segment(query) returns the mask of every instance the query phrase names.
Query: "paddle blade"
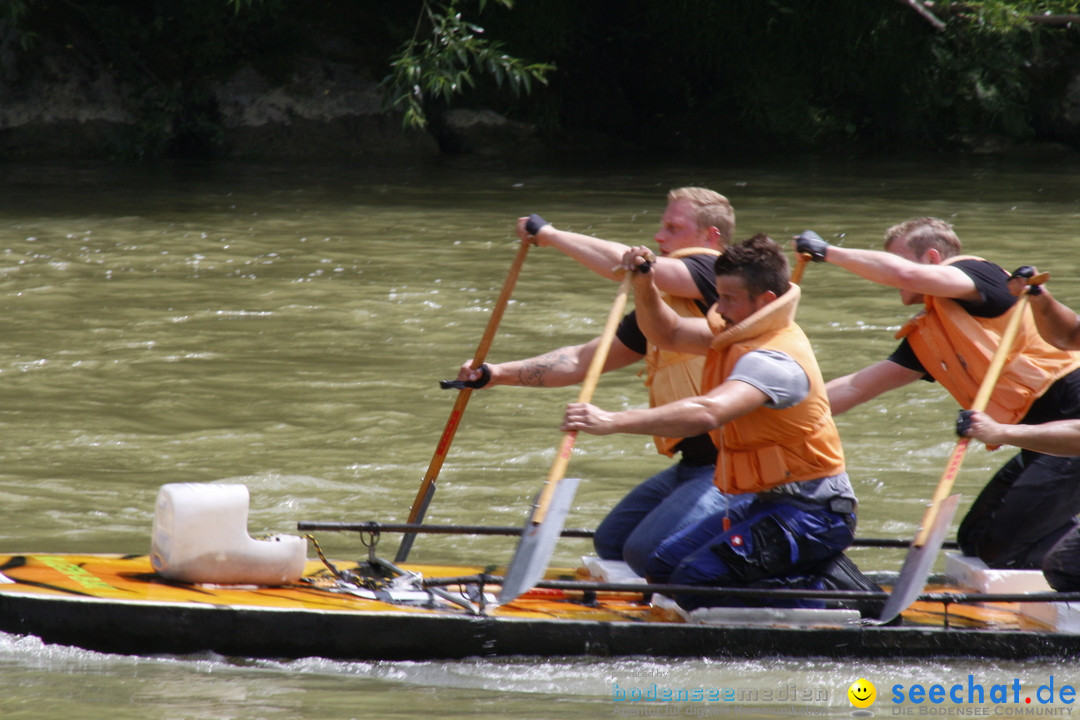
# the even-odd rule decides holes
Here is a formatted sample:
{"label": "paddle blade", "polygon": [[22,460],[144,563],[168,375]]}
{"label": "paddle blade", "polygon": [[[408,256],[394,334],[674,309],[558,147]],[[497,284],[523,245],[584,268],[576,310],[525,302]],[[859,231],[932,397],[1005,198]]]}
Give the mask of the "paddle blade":
{"label": "paddle blade", "polygon": [[[436,488],[435,482],[431,482],[421,489],[422,498],[414,501],[413,510],[408,520],[409,524],[420,524],[426,513]],[[394,559],[394,563],[402,563],[406,562],[416,537],[416,533],[405,533]]]}
{"label": "paddle blade", "polygon": [[939,509],[922,545],[912,545],[906,557],[897,581],[882,611],[879,622],[883,624],[890,622],[907,609],[923,590],[957,508],[961,496],[957,494],[947,498],[940,503]]}
{"label": "paddle blade", "polygon": [[512,560],[508,568],[498,602],[502,604],[509,603],[531,588],[542,578],[564,525],[565,520],[580,482],[580,478],[563,478],[555,488],[543,522],[534,525],[532,516],[536,509],[535,505],[526,523]]}

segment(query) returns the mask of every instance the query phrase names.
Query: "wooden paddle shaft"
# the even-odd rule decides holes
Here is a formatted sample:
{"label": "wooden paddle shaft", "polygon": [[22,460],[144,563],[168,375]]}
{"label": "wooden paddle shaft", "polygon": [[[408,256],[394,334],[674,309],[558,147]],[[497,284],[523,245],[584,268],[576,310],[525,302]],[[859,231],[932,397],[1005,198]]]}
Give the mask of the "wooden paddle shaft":
{"label": "wooden paddle shaft", "polygon": [[[590,401],[603,371],[618,326],[626,306],[632,277],[632,271],[626,271],[622,280],[580,390],[577,402],[586,403]],[[548,475],[537,501],[532,517],[533,524],[538,525],[543,522],[556,488],[564,475],[576,441],[577,431],[566,431]]]}
{"label": "wooden paddle shaft", "polygon": [[[1014,305],[1008,322],[989,366],[970,409],[977,411],[985,410],[1011,350],[1028,304],[1028,294],[1024,293]],[[948,497],[965,455],[971,439],[967,437],[961,437],[956,444],[937,487],[931,502],[925,513],[920,530],[913,542],[914,547],[923,547],[940,510],[941,503]],[[1029,284],[1042,284],[1048,277],[1046,272],[1029,279]]]}
{"label": "wooden paddle shaft", "polygon": [[790,282],[794,284],[800,284],[807,264],[811,257],[808,253],[799,253],[798,256],[795,268],[791,274],[790,278]]}
{"label": "wooden paddle shaft", "polygon": [[[409,514],[408,523],[415,524],[422,522],[435,487],[436,480],[449,450],[464,411],[471,395],[472,388],[463,388],[459,393],[428,467]],[[521,242],[489,320],[471,363],[473,369],[479,368],[484,362],[519,276],[531,243]],[[396,557],[396,562],[404,562],[415,536],[406,534]]]}

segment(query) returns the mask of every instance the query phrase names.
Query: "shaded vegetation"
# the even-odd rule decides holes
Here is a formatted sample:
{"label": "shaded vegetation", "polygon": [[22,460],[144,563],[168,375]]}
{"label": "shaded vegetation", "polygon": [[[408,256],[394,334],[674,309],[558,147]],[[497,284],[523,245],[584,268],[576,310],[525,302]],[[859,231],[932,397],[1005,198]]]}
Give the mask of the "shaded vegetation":
{"label": "shaded vegetation", "polygon": [[1053,123],[1039,122],[1035,111],[1047,112],[1046,92],[1064,93],[1064,73],[1080,68],[1075,14],[1080,3],[1070,0],[995,0],[925,4],[910,0],[519,0],[306,0],[4,0],[0,4],[0,77],[8,84],[24,82],[58,52],[81,67],[110,71],[140,98],[139,123],[126,140],[132,156],[211,155],[222,147],[222,125],[212,86],[248,66],[269,79],[286,80],[299,58],[322,56],[367,69],[381,84],[387,105],[407,124],[422,126],[451,106],[488,107],[537,125],[549,139],[604,136],[635,146],[663,149],[812,148],[836,146],[943,148],[994,135],[1019,141],[1045,136]]}

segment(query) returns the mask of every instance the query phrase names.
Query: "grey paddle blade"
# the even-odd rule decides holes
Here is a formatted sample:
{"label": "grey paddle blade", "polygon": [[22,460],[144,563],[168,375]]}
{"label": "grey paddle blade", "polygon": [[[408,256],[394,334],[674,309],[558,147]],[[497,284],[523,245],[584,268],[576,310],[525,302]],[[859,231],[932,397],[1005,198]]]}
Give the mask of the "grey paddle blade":
{"label": "grey paddle blade", "polygon": [[923,590],[943,542],[949,526],[956,511],[961,495],[955,494],[942,501],[940,509],[923,545],[910,548],[896,583],[882,611],[879,622],[883,624],[890,622],[907,609]]}
{"label": "grey paddle blade", "polygon": [[512,560],[507,570],[499,599],[499,604],[507,604],[532,588],[543,577],[556,544],[561,534],[565,520],[580,482],[580,478],[562,478],[556,487],[542,524],[534,524],[532,520],[535,506],[526,523]]}
{"label": "grey paddle blade", "polygon": [[[394,563],[402,563],[406,562],[416,537],[416,533],[405,533],[402,538],[401,543],[395,556]],[[419,523],[425,516],[436,488],[436,484],[432,482],[428,486],[415,514],[417,518],[420,518],[415,522]]]}

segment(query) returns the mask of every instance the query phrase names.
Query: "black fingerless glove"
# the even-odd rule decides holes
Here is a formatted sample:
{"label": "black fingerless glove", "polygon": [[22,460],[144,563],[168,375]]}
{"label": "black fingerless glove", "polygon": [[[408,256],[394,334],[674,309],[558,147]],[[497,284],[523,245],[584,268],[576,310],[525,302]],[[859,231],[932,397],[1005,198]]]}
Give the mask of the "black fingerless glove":
{"label": "black fingerless glove", "polygon": [[970,430],[972,417],[974,411],[970,410],[960,410],[956,422],[956,434],[961,437],[966,437],[967,432]]}
{"label": "black fingerless glove", "polygon": [[550,224],[540,216],[534,213],[529,216],[525,225],[526,231],[531,235],[535,235],[545,226]]}
{"label": "black fingerless glove", "polygon": [[825,241],[814,231],[808,230],[796,237],[796,248],[797,252],[807,254],[815,262],[823,262],[826,258],[826,253],[830,245]]}
{"label": "black fingerless glove", "polygon": [[[1027,280],[1034,276],[1035,272],[1035,268],[1031,266],[1026,265],[1017,268],[1012,274],[1009,279],[1021,278]],[[1027,290],[1027,294],[1034,296],[1042,294],[1043,290],[1041,285],[1028,285]]]}
{"label": "black fingerless glove", "polygon": [[491,378],[490,369],[486,363],[477,368],[481,371],[481,377],[476,380],[469,381],[457,380],[443,380],[439,382],[442,389],[457,389],[459,390],[467,388],[477,389],[486,386]]}

